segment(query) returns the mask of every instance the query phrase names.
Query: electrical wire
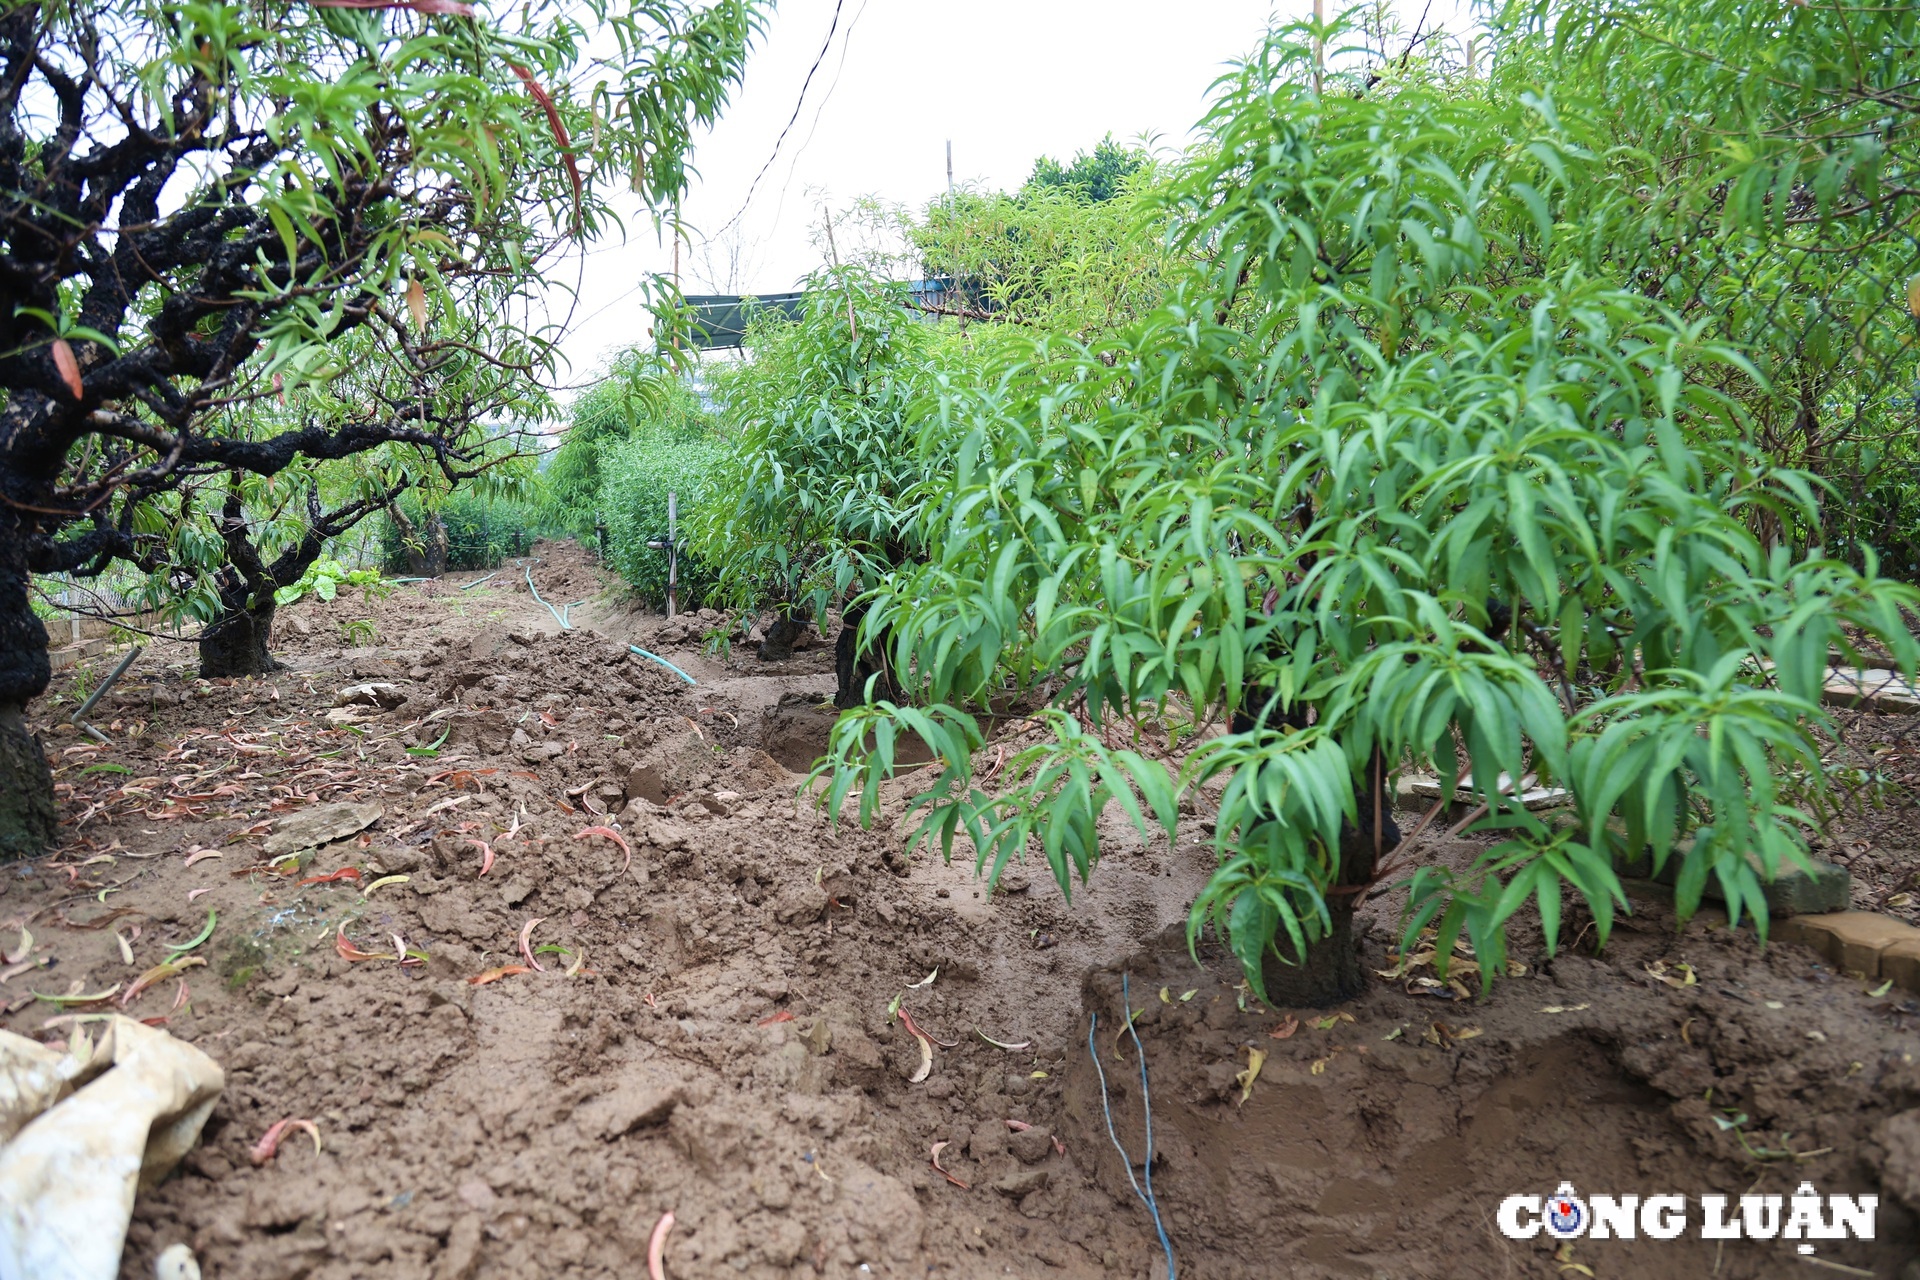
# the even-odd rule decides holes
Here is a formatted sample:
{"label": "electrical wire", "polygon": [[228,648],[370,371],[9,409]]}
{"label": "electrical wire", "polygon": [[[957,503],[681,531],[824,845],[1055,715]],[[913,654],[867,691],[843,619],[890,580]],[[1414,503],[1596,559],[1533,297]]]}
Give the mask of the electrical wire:
{"label": "electrical wire", "polygon": [[740,208],[709,240],[724,235],[743,217],[761,180],[775,161],[788,134],[800,115],[808,88],[830,49],[838,28],[844,0],[836,0],[829,30],[821,48],[806,76],[791,116],[779,135],[767,160],[753,180]]}
{"label": "electrical wire", "polygon": [[1090,1012],[1088,1047],[1099,1080],[1103,1110],[1111,1143],[1122,1158],[1130,1184],[1136,1195],[1148,1209],[1167,1260],[1167,1280],[1173,1280],[1176,1274],[1174,1255],[1151,1189],[1152,1133],[1150,1096],[1147,1091],[1147,1069],[1143,1050],[1133,1024],[1130,1001],[1129,975],[1123,972],[1123,1010],[1127,1018],[1127,1030],[1132,1034],[1140,1059],[1147,1141],[1146,1190],[1135,1174],[1133,1163],[1119,1140],[1112,1116],[1108,1086],[1095,1041],[1098,1013]]}

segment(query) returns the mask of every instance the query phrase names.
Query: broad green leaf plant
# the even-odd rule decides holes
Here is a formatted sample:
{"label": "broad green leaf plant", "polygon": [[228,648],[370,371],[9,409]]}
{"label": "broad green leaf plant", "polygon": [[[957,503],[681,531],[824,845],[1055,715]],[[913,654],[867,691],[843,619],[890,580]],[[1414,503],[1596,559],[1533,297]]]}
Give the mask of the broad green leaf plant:
{"label": "broad green leaf plant", "polygon": [[[1042,336],[975,390],[952,389],[927,433],[943,460],[917,527],[928,554],[871,593],[867,634],[885,638],[914,704],[879,703],[843,714],[818,773],[830,812],[857,794],[862,822],[873,822],[901,735],[917,732],[941,757],[938,779],[912,802],[917,842],[967,842],[990,875],[1036,848],[1066,893],[1100,856],[1099,814],[1116,803],[1147,833],[1177,840],[1182,792],[1217,791],[1213,875],[1191,910],[1190,935],[1217,929],[1262,998],[1334,999],[1355,989],[1346,925],[1360,896],[1396,882],[1407,887],[1406,940],[1435,925],[1441,958],[1469,938],[1488,978],[1505,965],[1508,923],[1530,904],[1553,950],[1577,901],[1603,941],[1625,903],[1617,860],[1631,855],[1676,868],[1678,913],[1690,916],[1712,881],[1734,915],[1766,926],[1765,882],[1808,861],[1807,817],[1781,795],[1783,770],[1819,778],[1827,656],[1871,636],[1910,671],[1920,653],[1902,618],[1920,595],[1865,569],[1754,533],[1760,513],[1786,528],[1818,528],[1816,483],[1755,450],[1743,404],[1722,391],[1726,370],[1764,381],[1739,348],[1605,270],[1609,237],[1634,229],[1640,206],[1601,119],[1529,90],[1475,94],[1405,76],[1388,92],[1330,73],[1324,97],[1312,91],[1311,28],[1283,28],[1218,89],[1205,144],[1164,197],[1175,251],[1198,263],[1145,320],[1098,347]],[[1380,811],[1393,774],[1411,768],[1461,780],[1491,841],[1465,869],[1422,857],[1426,830],[1400,838]],[[1014,706],[1035,726],[989,777],[975,770],[994,711]],[[1533,781],[1568,789],[1571,809],[1530,814],[1513,793]]]}

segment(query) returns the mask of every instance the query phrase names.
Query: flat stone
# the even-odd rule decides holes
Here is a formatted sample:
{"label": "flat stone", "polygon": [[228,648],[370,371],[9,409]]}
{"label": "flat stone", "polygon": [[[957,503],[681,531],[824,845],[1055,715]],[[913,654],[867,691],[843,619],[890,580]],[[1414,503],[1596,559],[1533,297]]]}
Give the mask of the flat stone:
{"label": "flat stone", "polygon": [[[1851,873],[1836,864],[1816,859],[1812,876],[1795,865],[1784,868],[1769,882],[1762,871],[1763,893],[1771,919],[1846,911],[1851,903]],[[1644,880],[1670,889],[1676,882],[1685,851],[1675,847],[1658,873],[1651,871],[1650,858],[1616,859],[1614,868],[1619,875]],[[1703,900],[1724,903],[1725,897],[1717,876],[1709,875],[1703,888]],[[1761,870],[1755,859],[1756,870]]]}
{"label": "flat stone", "polygon": [[358,804],[341,802],[310,806],[277,821],[274,832],[262,843],[264,852],[272,857],[315,847],[352,835],[369,826],[383,815],[384,809],[378,803]]}
{"label": "flat stone", "polygon": [[1914,936],[1890,943],[1879,955],[1880,976],[1893,980],[1900,988],[1920,994],[1920,930],[1915,930]]}
{"label": "flat stone", "polygon": [[[1536,786],[1521,792],[1519,798],[1524,809],[1531,812],[1563,807],[1572,803],[1572,794],[1564,788]],[[1430,776],[1415,776],[1407,781],[1404,788],[1409,795],[1429,800],[1438,799],[1442,793],[1442,785],[1437,778]],[[1466,786],[1455,789],[1453,800],[1456,804],[1478,804],[1474,793]],[[1506,773],[1498,775],[1496,786],[1503,790],[1510,788],[1513,783]]]}
{"label": "flat stone", "polygon": [[1836,913],[1802,916],[1780,922],[1772,935],[1780,940],[1800,943],[1820,953],[1839,969],[1860,972],[1871,978],[1882,977],[1882,956],[1890,947],[1899,946],[1910,948],[1920,944],[1920,930],[1897,920],[1871,912],[1845,911]]}

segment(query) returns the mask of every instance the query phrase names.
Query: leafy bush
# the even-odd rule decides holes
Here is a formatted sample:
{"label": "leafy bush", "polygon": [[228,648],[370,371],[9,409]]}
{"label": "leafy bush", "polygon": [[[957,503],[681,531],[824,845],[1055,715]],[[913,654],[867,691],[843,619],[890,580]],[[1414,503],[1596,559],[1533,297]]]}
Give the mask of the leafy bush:
{"label": "leafy bush", "polygon": [[[863,628],[888,644],[920,707],[881,703],[843,715],[832,738],[828,812],[855,788],[870,822],[900,733],[917,731],[943,759],[916,837],[943,845],[964,834],[993,872],[1035,843],[1065,892],[1099,857],[1098,816],[1110,801],[1174,839],[1180,789],[1224,784],[1212,835],[1220,866],[1195,904],[1189,930],[1219,929],[1258,994],[1306,1004],[1350,996],[1363,979],[1348,932],[1356,902],[1400,871],[1411,894],[1404,946],[1433,924],[1441,963],[1466,936],[1488,980],[1505,965],[1506,921],[1532,901],[1555,948],[1571,890],[1603,940],[1625,903],[1615,859],[1650,852],[1655,868],[1676,863],[1683,919],[1713,881],[1735,915],[1767,921],[1763,882],[1808,860],[1806,826],[1775,775],[1820,777],[1821,685],[1829,648],[1874,636],[1911,672],[1920,650],[1902,620],[1920,592],[1759,531],[1820,528],[1815,483],[1758,448],[1752,413],[1726,390],[1752,374],[1743,351],[1614,273],[1616,245],[1648,237],[1643,190],[1605,155],[1611,120],[1513,82],[1467,98],[1411,77],[1377,95],[1358,82],[1315,93],[1310,31],[1280,30],[1223,90],[1206,122],[1210,142],[1162,195],[1189,270],[1147,319],[1097,350],[1044,337],[975,388],[954,388],[925,441],[945,462],[918,522],[929,558],[880,586]],[[1426,858],[1386,817],[1392,774],[1406,764],[1462,781],[1497,841],[1464,870]],[[976,779],[982,710],[1012,696],[1031,707],[1046,736]],[[1145,727],[1198,741],[1177,772],[1112,738]],[[1572,792],[1572,810],[1528,814],[1500,779],[1552,781]]]}
{"label": "leafy bush", "polygon": [[645,543],[668,534],[668,493],[677,494],[679,529],[682,544],[678,564],[678,597],[681,608],[699,608],[715,587],[717,572],[708,560],[687,544],[690,515],[699,511],[728,455],[720,439],[708,430],[676,430],[668,425],[647,423],[636,428],[631,438],[601,451],[601,484],[599,500],[608,526],[608,563],[642,596],[652,603],[665,601],[668,563],[665,552],[647,547]]}
{"label": "leafy bush", "polygon": [[872,585],[917,554],[916,491],[930,470],[917,446],[919,415],[940,366],[940,333],[905,310],[901,291],[863,270],[849,267],[810,276],[808,306],[798,322],[769,317],[754,320],[748,340],[752,358],[714,376],[730,434],[727,462],[718,472],[695,526],[696,546],[718,568],[720,590],[733,606],[824,613],[829,601],[861,582]]}
{"label": "leafy bush", "polygon": [[[441,521],[448,542],[448,570],[496,569],[504,559],[526,555],[542,532],[541,510],[532,503],[511,498],[489,496],[464,488],[456,490],[430,513]],[[389,517],[381,525],[381,549],[384,565],[390,571],[404,572],[408,561],[402,532]],[[417,496],[410,493],[398,503],[410,522],[418,529],[429,520],[429,511]]]}
{"label": "leafy bush", "polygon": [[392,587],[376,568],[353,569],[330,557],[322,557],[309,566],[298,580],[273,592],[275,604],[282,606],[289,605],[308,595],[331,602],[342,589],[359,589],[368,602],[391,593]]}

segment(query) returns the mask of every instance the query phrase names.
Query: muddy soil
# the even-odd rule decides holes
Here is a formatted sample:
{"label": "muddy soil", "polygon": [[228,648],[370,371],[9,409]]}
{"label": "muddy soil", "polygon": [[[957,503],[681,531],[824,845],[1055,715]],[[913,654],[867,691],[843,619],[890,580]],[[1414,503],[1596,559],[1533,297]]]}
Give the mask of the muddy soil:
{"label": "muddy soil", "polygon": [[[1862,1190],[1883,1195],[1875,1242],[1821,1242],[1820,1261],[1899,1276],[1920,1240],[1920,1003],[1833,972],[1809,953],[1638,910],[1602,953],[1576,917],[1557,961],[1523,931],[1516,952],[1529,972],[1464,1001],[1426,965],[1389,956],[1392,896],[1369,905],[1363,945],[1374,968],[1396,973],[1324,1030],[1318,1012],[1261,1010],[1219,953],[1189,959],[1177,930],[1211,860],[1198,830],[1169,850],[1110,814],[1108,857],[1068,906],[1040,863],[1016,868],[991,892],[966,865],[905,853],[898,832],[835,827],[795,794],[831,723],[832,650],[822,644],[766,664],[720,614],[665,621],[632,615],[579,549],[546,543],[496,576],[456,574],[373,601],[306,602],[281,612],[275,650],[288,669],[255,681],[197,681],[187,651],[156,646],[94,713],[112,747],[54,729],[81,690],[68,677],[35,709],[55,759],[68,842],[56,855],[5,869],[0,936],[34,935],[29,966],[0,979],[4,1026],[52,1042],[96,1005],[34,998],[114,994],[214,924],[185,967],[126,1003],[219,1059],[228,1083],[200,1150],[138,1205],[122,1274],[144,1278],[166,1244],[189,1242],[210,1277],[633,1277],[658,1218],[670,1210],[669,1276],[1151,1276],[1163,1274],[1159,1244],[1108,1135],[1090,1028],[1119,1139],[1141,1157],[1140,1063],[1121,1011],[1124,974],[1153,1089],[1156,1195],[1185,1276],[1476,1276],[1812,1275],[1781,1242],[1578,1242],[1573,1253],[1500,1239],[1488,1224],[1501,1195],[1550,1192],[1563,1178],[1600,1192]],[[333,805],[378,806],[367,825],[276,862],[303,824]],[[267,1127],[288,1116],[315,1120],[323,1149],[301,1137],[258,1166],[249,1153]],[[895,1000],[938,1045],[924,1080],[920,1043],[888,1010]],[[916,778],[886,796],[898,816]],[[1249,1048],[1268,1055],[1248,1090]]]}

